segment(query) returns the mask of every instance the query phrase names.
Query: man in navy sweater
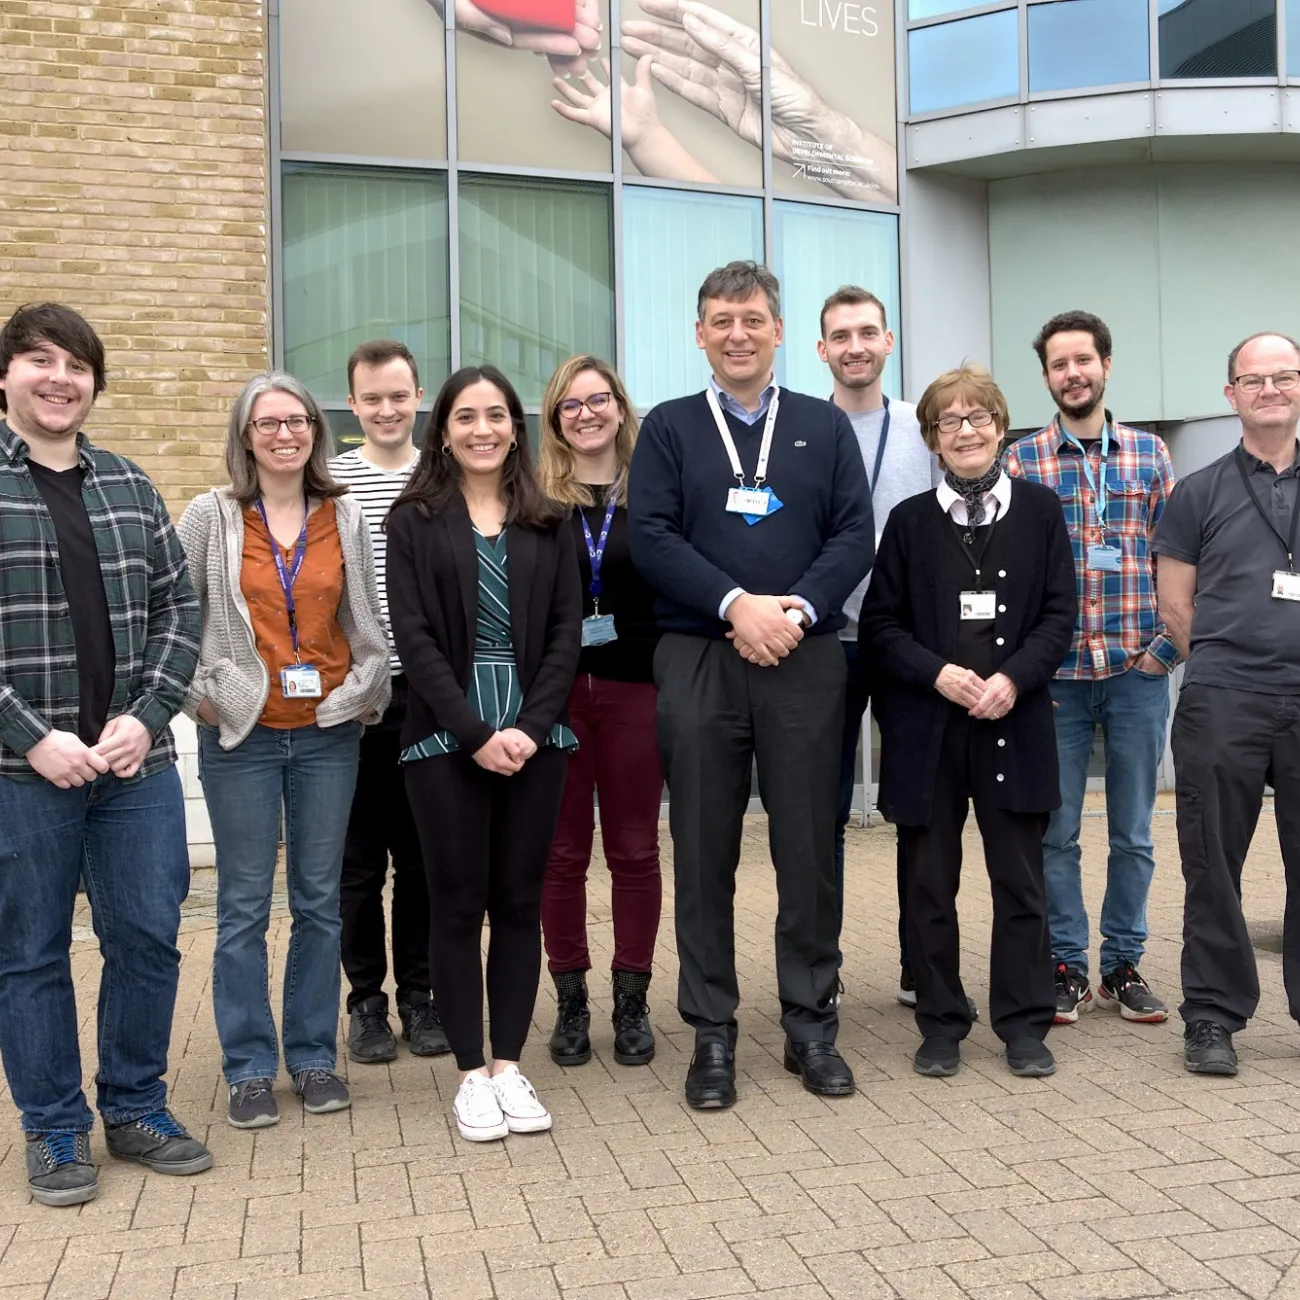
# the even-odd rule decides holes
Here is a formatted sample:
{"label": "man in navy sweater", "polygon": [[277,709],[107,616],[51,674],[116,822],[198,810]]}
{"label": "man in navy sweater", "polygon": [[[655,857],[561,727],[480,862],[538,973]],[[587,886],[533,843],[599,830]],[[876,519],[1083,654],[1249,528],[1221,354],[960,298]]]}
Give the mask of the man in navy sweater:
{"label": "man in navy sweater", "polygon": [[845,666],[835,633],[843,624],[842,603],[872,566],[875,531],[862,459],[848,418],[826,401],[777,389],[772,365],[782,334],[777,279],[754,262],[734,262],[711,273],[699,292],[696,337],[714,372],[705,392],[657,405],[642,424],[629,479],[629,530],[634,563],[655,590],[662,637],[655,659],[660,746],[672,804],[680,1013],[696,1032],[696,1048],[685,1084],[687,1103],[700,1109],[734,1104],[738,992],[734,956],[733,888],[754,759],[769,820],[769,843],[777,881],[776,962],[787,1068],[820,1096],[853,1093],[853,1075],[835,1047],[838,916],[833,855]]}

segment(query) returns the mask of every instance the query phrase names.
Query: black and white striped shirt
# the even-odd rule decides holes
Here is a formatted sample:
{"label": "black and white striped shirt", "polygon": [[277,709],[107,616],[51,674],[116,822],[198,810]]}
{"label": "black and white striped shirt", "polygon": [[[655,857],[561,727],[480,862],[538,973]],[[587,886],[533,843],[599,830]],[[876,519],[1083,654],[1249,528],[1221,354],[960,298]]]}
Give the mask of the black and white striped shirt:
{"label": "black and white striped shirt", "polygon": [[383,524],[389,510],[409,478],[418,460],[418,451],[406,466],[397,470],[386,470],[373,465],[360,454],[360,449],[352,449],[329,460],[329,469],[336,481],[347,486],[360,503],[369,529],[374,557],[378,592],[389,643],[391,671],[395,674],[402,670],[392,638],[386,587],[386,536]]}

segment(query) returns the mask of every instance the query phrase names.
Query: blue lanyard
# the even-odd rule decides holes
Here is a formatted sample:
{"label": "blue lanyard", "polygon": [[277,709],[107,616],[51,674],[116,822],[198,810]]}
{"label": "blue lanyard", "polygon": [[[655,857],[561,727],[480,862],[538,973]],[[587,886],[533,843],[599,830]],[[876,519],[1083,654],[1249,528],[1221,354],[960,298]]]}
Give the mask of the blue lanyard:
{"label": "blue lanyard", "polygon": [[263,502],[260,497],[255,504],[267,530],[280,583],[285,599],[292,645],[296,661],[300,662],[298,629],[293,589],[304,560],[307,543],[308,502],[304,501],[304,521],[296,543],[291,567],[286,567],[279,544],[271,532]]}
{"label": "blue lanyard", "polygon": [[1107,504],[1106,475],[1106,466],[1109,449],[1109,421],[1103,427],[1100,450],[1099,477],[1094,477],[1090,463],[1087,449],[1081,441],[1061,426],[1063,436],[1081,451],[1082,471],[1093,492],[1099,524],[1104,533]]}
{"label": "blue lanyard", "polygon": [[598,604],[602,589],[600,573],[607,541],[617,507],[620,484],[617,480],[609,489],[610,495],[598,542],[594,540],[584,512],[578,511],[583,530],[591,568],[591,579],[589,590],[598,611]]}

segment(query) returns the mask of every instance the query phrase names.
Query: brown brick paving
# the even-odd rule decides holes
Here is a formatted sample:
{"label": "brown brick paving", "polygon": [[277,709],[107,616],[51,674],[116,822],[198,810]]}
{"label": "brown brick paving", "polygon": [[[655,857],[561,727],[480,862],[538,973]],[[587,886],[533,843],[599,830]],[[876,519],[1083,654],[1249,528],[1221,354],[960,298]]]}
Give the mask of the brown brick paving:
{"label": "brown brick paving", "polygon": [[[1012,1079],[985,1024],[967,1040],[964,1071],[952,1080],[919,1079],[909,1065],[918,1036],[909,1012],[896,1003],[892,829],[850,829],[842,1048],[858,1073],[858,1095],[830,1102],[807,1095],[783,1068],[771,949],[774,897],[761,817],[749,821],[736,904],[742,987],[738,1106],[729,1112],[691,1113],[680,1097],[692,1037],[675,1015],[671,914],[665,917],[652,1000],[660,1044],[654,1064],[638,1070],[612,1064],[605,979],[593,979],[596,1059],[578,1070],[559,1071],[544,1050],[554,1000],[544,988],[524,1066],[556,1116],[553,1133],[477,1148],[455,1137],[447,1110],[457,1082],[450,1058],[348,1068],[355,1107],[337,1116],[304,1117],[282,1079],[280,1126],[252,1134],[227,1127],[208,983],[214,933],[212,875],[198,872],[180,940],[184,954],[170,1078],[177,1112],[214,1150],[215,1169],[195,1179],[165,1179],[103,1157],[99,1200],[74,1210],[39,1207],[26,1196],[21,1143],[7,1093],[0,1094],[0,1300],[294,1300],[359,1295],[381,1300],[691,1300],[736,1296],[783,1300],[1114,1300],[1163,1295],[1300,1299],[1300,1034],[1286,1012],[1277,947],[1283,903],[1282,869],[1268,814],[1246,870],[1246,911],[1258,940],[1263,999],[1257,1020],[1237,1040],[1242,1069],[1236,1080],[1195,1079],[1181,1071],[1180,1023],[1134,1027],[1101,1010],[1050,1036],[1061,1069],[1050,1081]],[[1145,974],[1175,1004],[1182,896],[1172,817],[1162,799]],[[984,1005],[989,911],[975,838],[961,904],[970,992]],[[85,915],[79,915],[74,960],[87,1049],[99,963]],[[1095,922],[1106,826],[1098,804],[1084,823],[1087,894]],[[598,971],[610,958],[608,889],[598,870],[589,902]],[[279,900],[272,925],[273,966],[282,963],[289,922]]]}

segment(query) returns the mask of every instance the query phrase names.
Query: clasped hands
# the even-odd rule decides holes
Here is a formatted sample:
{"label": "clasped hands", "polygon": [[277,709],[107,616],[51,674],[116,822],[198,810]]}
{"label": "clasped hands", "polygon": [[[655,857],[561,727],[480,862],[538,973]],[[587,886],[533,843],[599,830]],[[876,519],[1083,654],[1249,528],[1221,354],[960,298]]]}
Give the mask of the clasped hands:
{"label": "clasped hands", "polygon": [[109,720],[95,745],[89,747],[73,732],[53,729],[24,756],[34,771],[60,789],[77,788],[91,782],[98,776],[110,773],[122,779],[133,777],[153,745],[153,737],[147,727],[134,716],[123,714]]}
{"label": "clasped hands", "polygon": [[490,772],[502,775],[511,775],[521,770],[525,762],[537,752],[538,745],[525,733],[517,727],[509,727],[494,732],[487,742],[473,753],[472,757],[479,766]]}
{"label": "clasped hands", "polygon": [[950,701],[966,708],[971,717],[981,720],[990,720],[1004,717],[1014,706],[1019,692],[1013,682],[1003,673],[995,673],[986,680],[973,671],[954,664],[947,664],[940,672],[934,684],[936,690]]}
{"label": "clasped hands", "polygon": [[796,596],[755,595],[746,593],[735,597],[727,609],[726,617],[733,627],[726,635],[742,658],[755,665],[764,667],[775,666],[803,640],[804,631],[787,617],[786,611],[792,608],[803,608],[803,602]]}

